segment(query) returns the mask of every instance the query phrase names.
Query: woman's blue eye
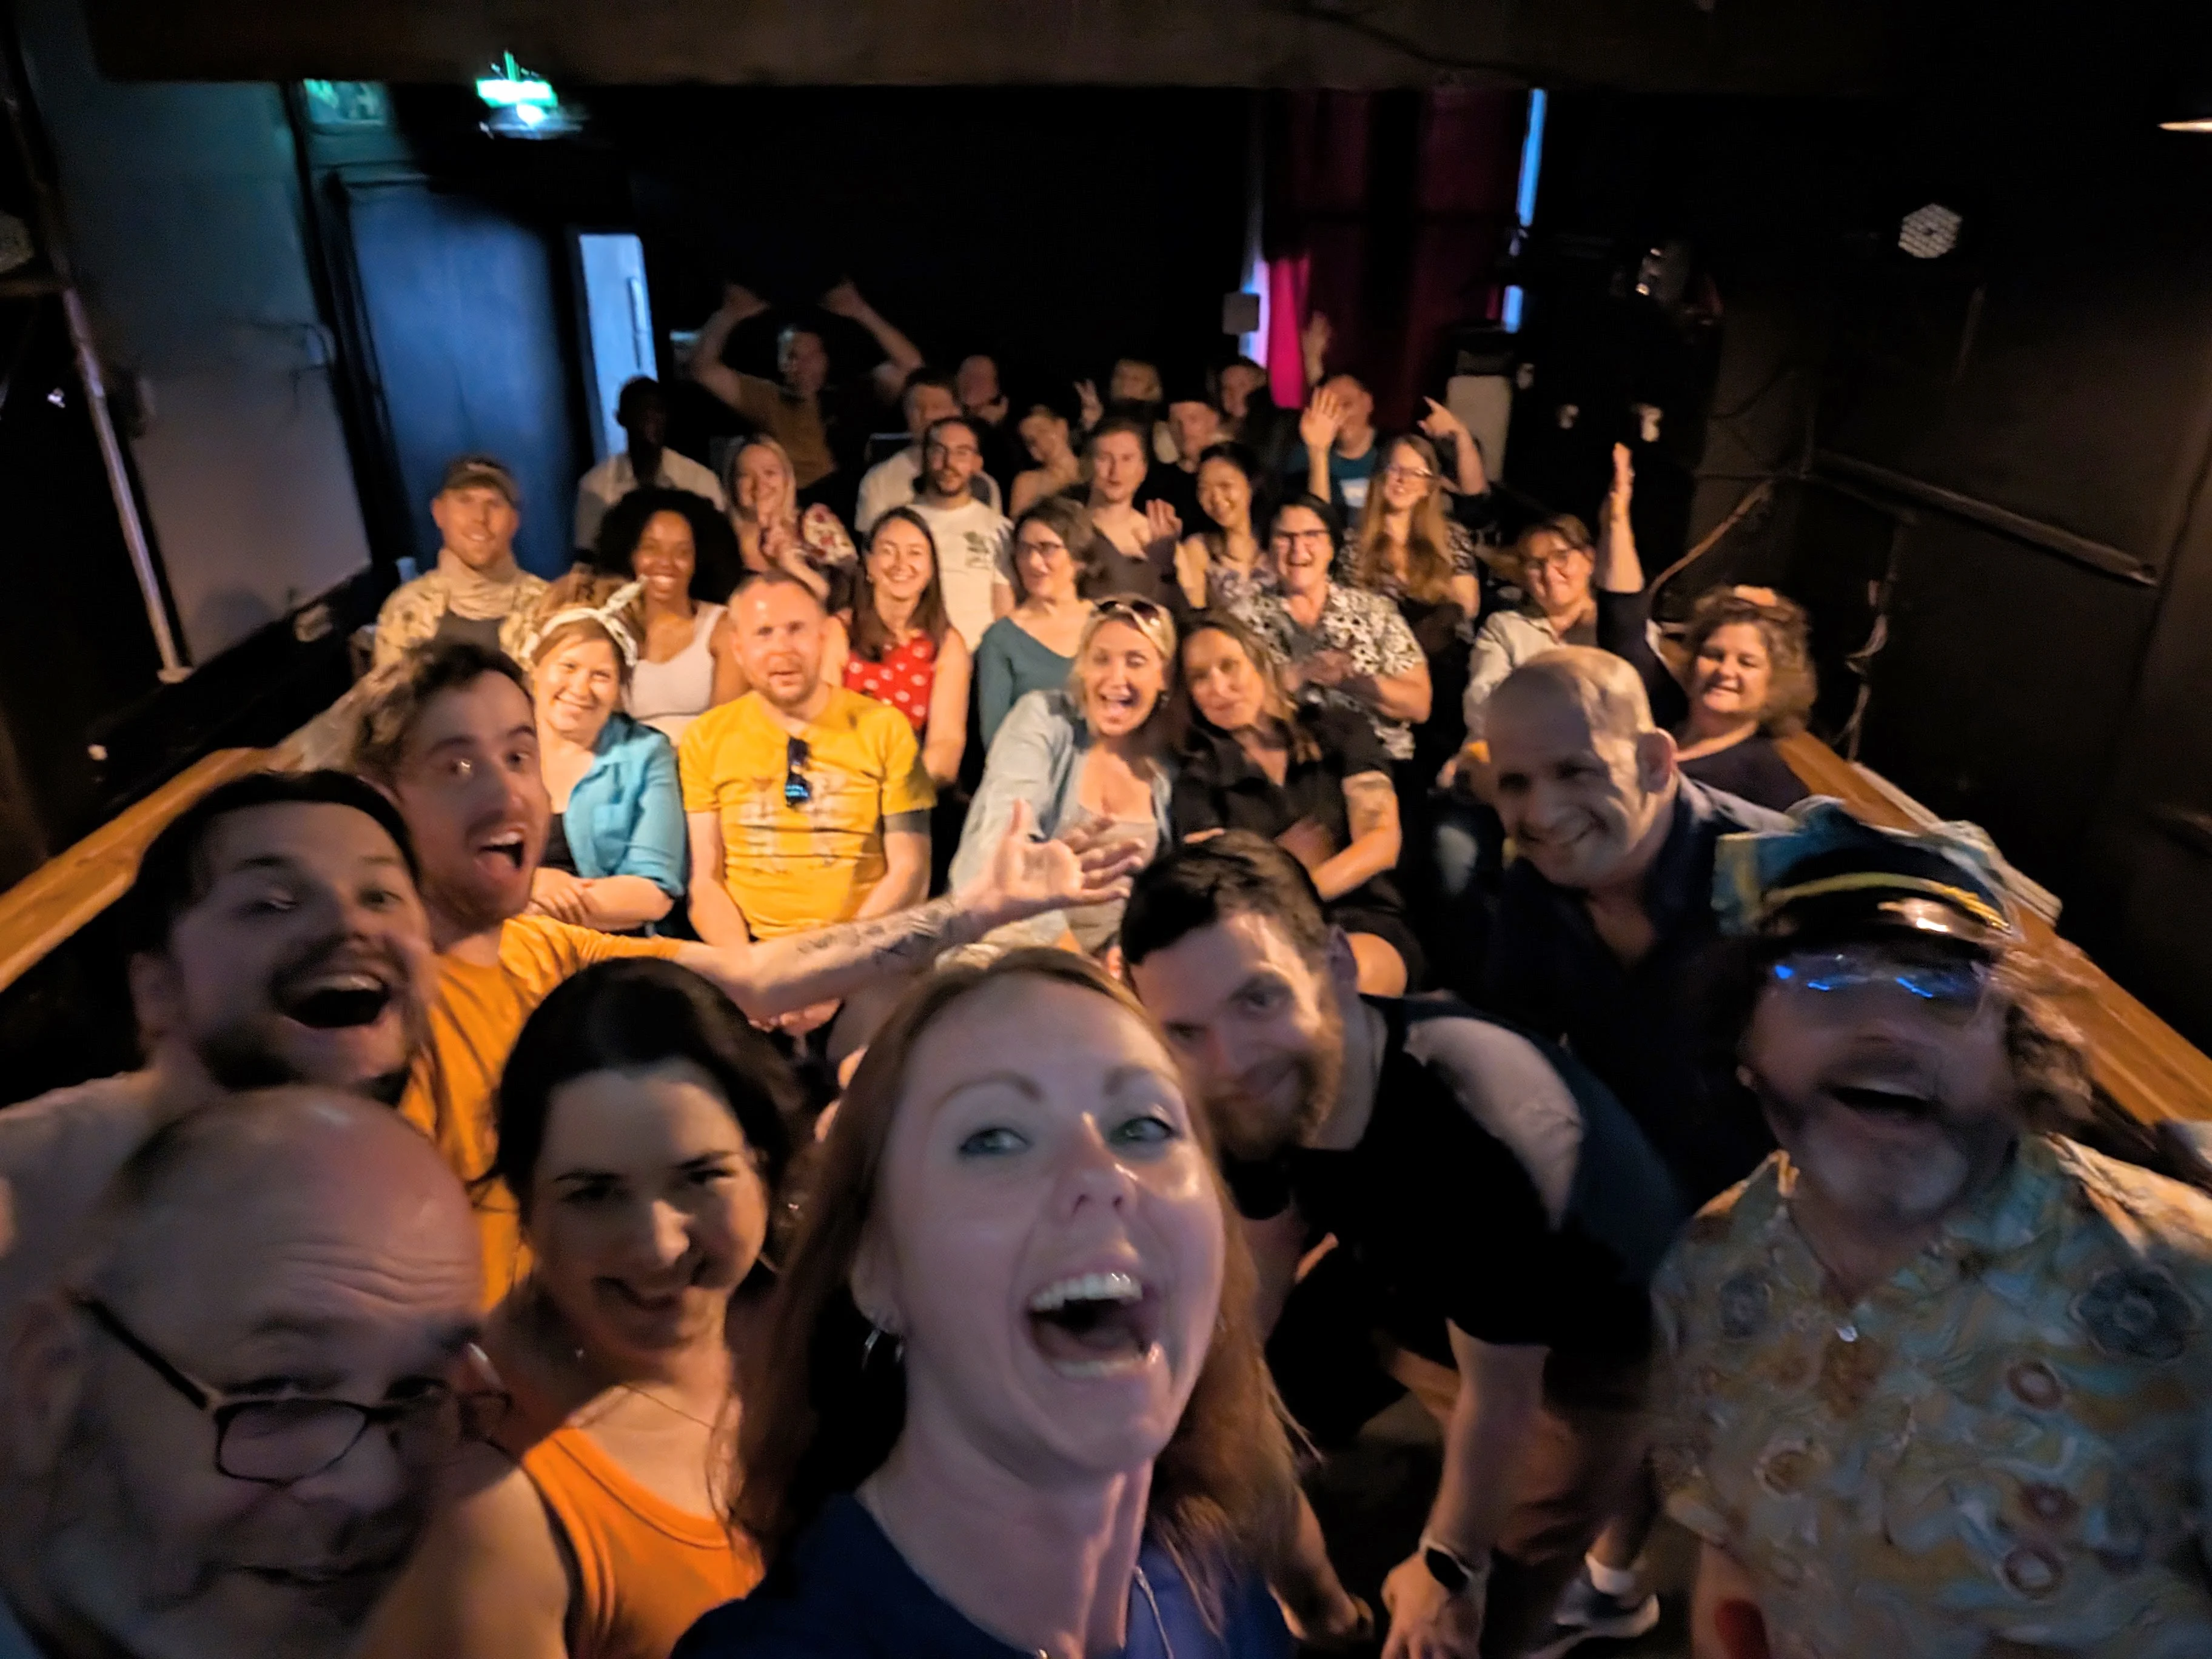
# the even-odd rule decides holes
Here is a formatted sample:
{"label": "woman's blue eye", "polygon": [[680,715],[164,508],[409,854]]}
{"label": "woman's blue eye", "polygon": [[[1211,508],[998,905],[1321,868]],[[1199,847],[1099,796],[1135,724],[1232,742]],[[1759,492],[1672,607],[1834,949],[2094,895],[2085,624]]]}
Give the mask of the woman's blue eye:
{"label": "woman's blue eye", "polygon": [[1113,1133],[1113,1139],[1119,1144],[1140,1145],[1159,1145],[1178,1139],[1180,1131],[1164,1117],[1156,1115],[1146,1115],[1128,1120],[1117,1127]]}
{"label": "woman's blue eye", "polygon": [[992,1127],[975,1131],[963,1140],[959,1149],[963,1156],[999,1156],[1018,1152],[1027,1146],[1025,1139],[1016,1131],[1004,1127]]}

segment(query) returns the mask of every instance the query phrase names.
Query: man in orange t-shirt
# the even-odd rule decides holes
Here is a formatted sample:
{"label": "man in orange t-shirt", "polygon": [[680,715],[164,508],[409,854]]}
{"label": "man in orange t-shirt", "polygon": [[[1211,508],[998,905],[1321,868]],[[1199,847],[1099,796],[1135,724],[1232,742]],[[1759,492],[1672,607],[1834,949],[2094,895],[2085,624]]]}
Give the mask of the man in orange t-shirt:
{"label": "man in orange t-shirt", "polygon": [[539,772],[535,716],[522,672],[506,657],[467,642],[436,641],[416,648],[386,672],[355,734],[354,768],[397,803],[415,843],[439,975],[428,1007],[428,1036],[399,1103],[402,1114],[430,1136],[471,1190],[484,1237],[488,1299],[503,1296],[518,1277],[521,1245],[514,1200],[490,1178],[494,1097],[507,1057],[526,1019],[553,988],[586,966],[618,956],[669,957],[714,982],[751,1018],[765,1018],[842,996],[871,981],[906,973],[1009,921],[1120,893],[1131,861],[1125,851],[1030,841],[1029,822],[1014,824],[988,873],[957,894],[890,915],[781,939],[713,946],[672,939],[616,937],[530,913],[532,878],[546,841],[551,805]]}

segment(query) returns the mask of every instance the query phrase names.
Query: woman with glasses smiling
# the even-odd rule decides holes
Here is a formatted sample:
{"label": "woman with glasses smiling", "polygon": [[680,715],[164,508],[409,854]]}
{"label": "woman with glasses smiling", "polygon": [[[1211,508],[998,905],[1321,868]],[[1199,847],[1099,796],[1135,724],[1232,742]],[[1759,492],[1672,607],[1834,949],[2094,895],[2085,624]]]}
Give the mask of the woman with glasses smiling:
{"label": "woman with glasses smiling", "polygon": [[1094,528],[1087,509],[1073,500],[1054,495],[1037,502],[1019,514],[1013,528],[1012,564],[1022,599],[1011,613],[994,621],[979,644],[975,664],[981,739],[988,747],[1016,702],[1028,693],[1065,685],[1074,667],[1076,648],[1095,606],[1079,590],[1091,573]]}
{"label": "woman with glasses smiling", "polygon": [[1428,665],[1417,641],[1394,605],[1382,595],[1336,582],[1331,574],[1340,537],[1340,520],[1330,504],[1308,494],[1287,498],[1275,511],[1268,544],[1279,581],[1279,591],[1255,592],[1231,612],[1259,636],[1278,659],[1286,690],[1308,706],[1347,709],[1366,717],[1393,762],[1411,762],[1414,753],[1412,726],[1429,718],[1432,692]]}
{"label": "woman with glasses smiling", "polygon": [[443,1655],[491,1659],[662,1659],[699,1613],[750,1589],[760,1575],[753,1543],[725,1519],[735,1496],[729,1457],[738,1420],[731,1323],[750,1316],[799,1093],[785,1064],[719,991],[670,963],[634,959],[590,968],[551,994],[522,1030],[501,1082],[495,1173],[519,1198],[532,1259],[528,1276],[491,1315],[483,1343],[514,1402],[487,1445],[465,1455],[422,1548],[374,1623],[362,1659]]}
{"label": "woman with glasses smiling", "polygon": [[[951,869],[951,885],[958,889],[984,869],[1020,804],[1028,804],[1040,836],[1052,837],[1079,825],[1102,823],[1111,827],[1112,839],[1141,844],[1146,858],[1168,841],[1174,776],[1173,690],[1177,630],[1165,608],[1145,599],[1103,600],[1092,611],[1076,645],[1074,669],[1062,689],[1033,690],[1018,702],[993,740]],[[1110,945],[1118,928],[1121,902],[1115,900],[1049,913],[995,931],[982,944],[990,951],[1030,945],[1066,945],[1095,955]]]}

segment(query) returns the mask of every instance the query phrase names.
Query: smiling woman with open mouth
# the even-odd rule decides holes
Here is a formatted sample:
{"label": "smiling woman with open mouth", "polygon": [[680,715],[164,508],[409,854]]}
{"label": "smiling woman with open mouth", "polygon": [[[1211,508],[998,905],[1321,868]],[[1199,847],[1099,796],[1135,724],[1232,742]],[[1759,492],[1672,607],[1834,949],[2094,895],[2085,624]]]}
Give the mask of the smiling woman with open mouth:
{"label": "smiling woman with open mouth", "polygon": [[676,1650],[688,1659],[741,1655],[1003,1654],[1006,1645],[1060,1659],[1125,1651],[1134,1659],[1288,1655],[1291,1639],[1265,1584],[1287,1551],[1297,1509],[1291,1462],[1252,1322],[1253,1273],[1228,1216],[1210,1148],[1157,1030],[1121,987],[1074,954],[1039,950],[937,975],[913,989],[877,1036],[843,1099],[746,1398],[738,1516],[770,1557],[770,1578],[748,1599],[708,1614]]}

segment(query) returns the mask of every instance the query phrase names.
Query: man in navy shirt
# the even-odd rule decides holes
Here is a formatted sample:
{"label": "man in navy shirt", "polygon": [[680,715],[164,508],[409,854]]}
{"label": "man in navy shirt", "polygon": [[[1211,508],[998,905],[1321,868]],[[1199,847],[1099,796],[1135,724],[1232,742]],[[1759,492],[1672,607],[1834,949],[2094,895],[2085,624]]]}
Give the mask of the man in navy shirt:
{"label": "man in navy shirt", "polygon": [[1722,835],[1787,828],[1787,817],[1683,778],[1675,765],[1673,739],[1655,726],[1643,685],[1632,666],[1604,650],[1566,647],[1534,658],[1503,682],[1488,705],[1486,732],[1499,815],[1519,856],[1504,874],[1481,997],[1486,1008],[1571,1048],[1632,1114],[1694,1205],[1746,1176],[1772,1146],[1754,1101],[1735,1079],[1733,1054],[1710,1042],[1698,1006],[1697,965],[1717,935],[1712,898],[1715,847]]}
{"label": "man in navy shirt", "polygon": [[1125,910],[1120,940],[1131,979],[1206,1105],[1261,1267],[1264,1319],[1279,1315],[1304,1251],[1329,1234],[1355,1273],[1370,1322],[1400,1348],[1457,1373],[1441,1480],[1419,1547],[1384,1583],[1394,1647],[1463,1656],[1516,1655],[1543,1628],[1589,1543],[1626,1493],[1642,1462],[1644,1387],[1651,1332],[1647,1284],[1686,1212],[1662,1164],[1611,1094],[1565,1053],[1448,1001],[1361,998],[1349,942],[1325,921],[1309,878],[1290,854],[1261,836],[1236,831],[1176,848],[1139,876]]}

